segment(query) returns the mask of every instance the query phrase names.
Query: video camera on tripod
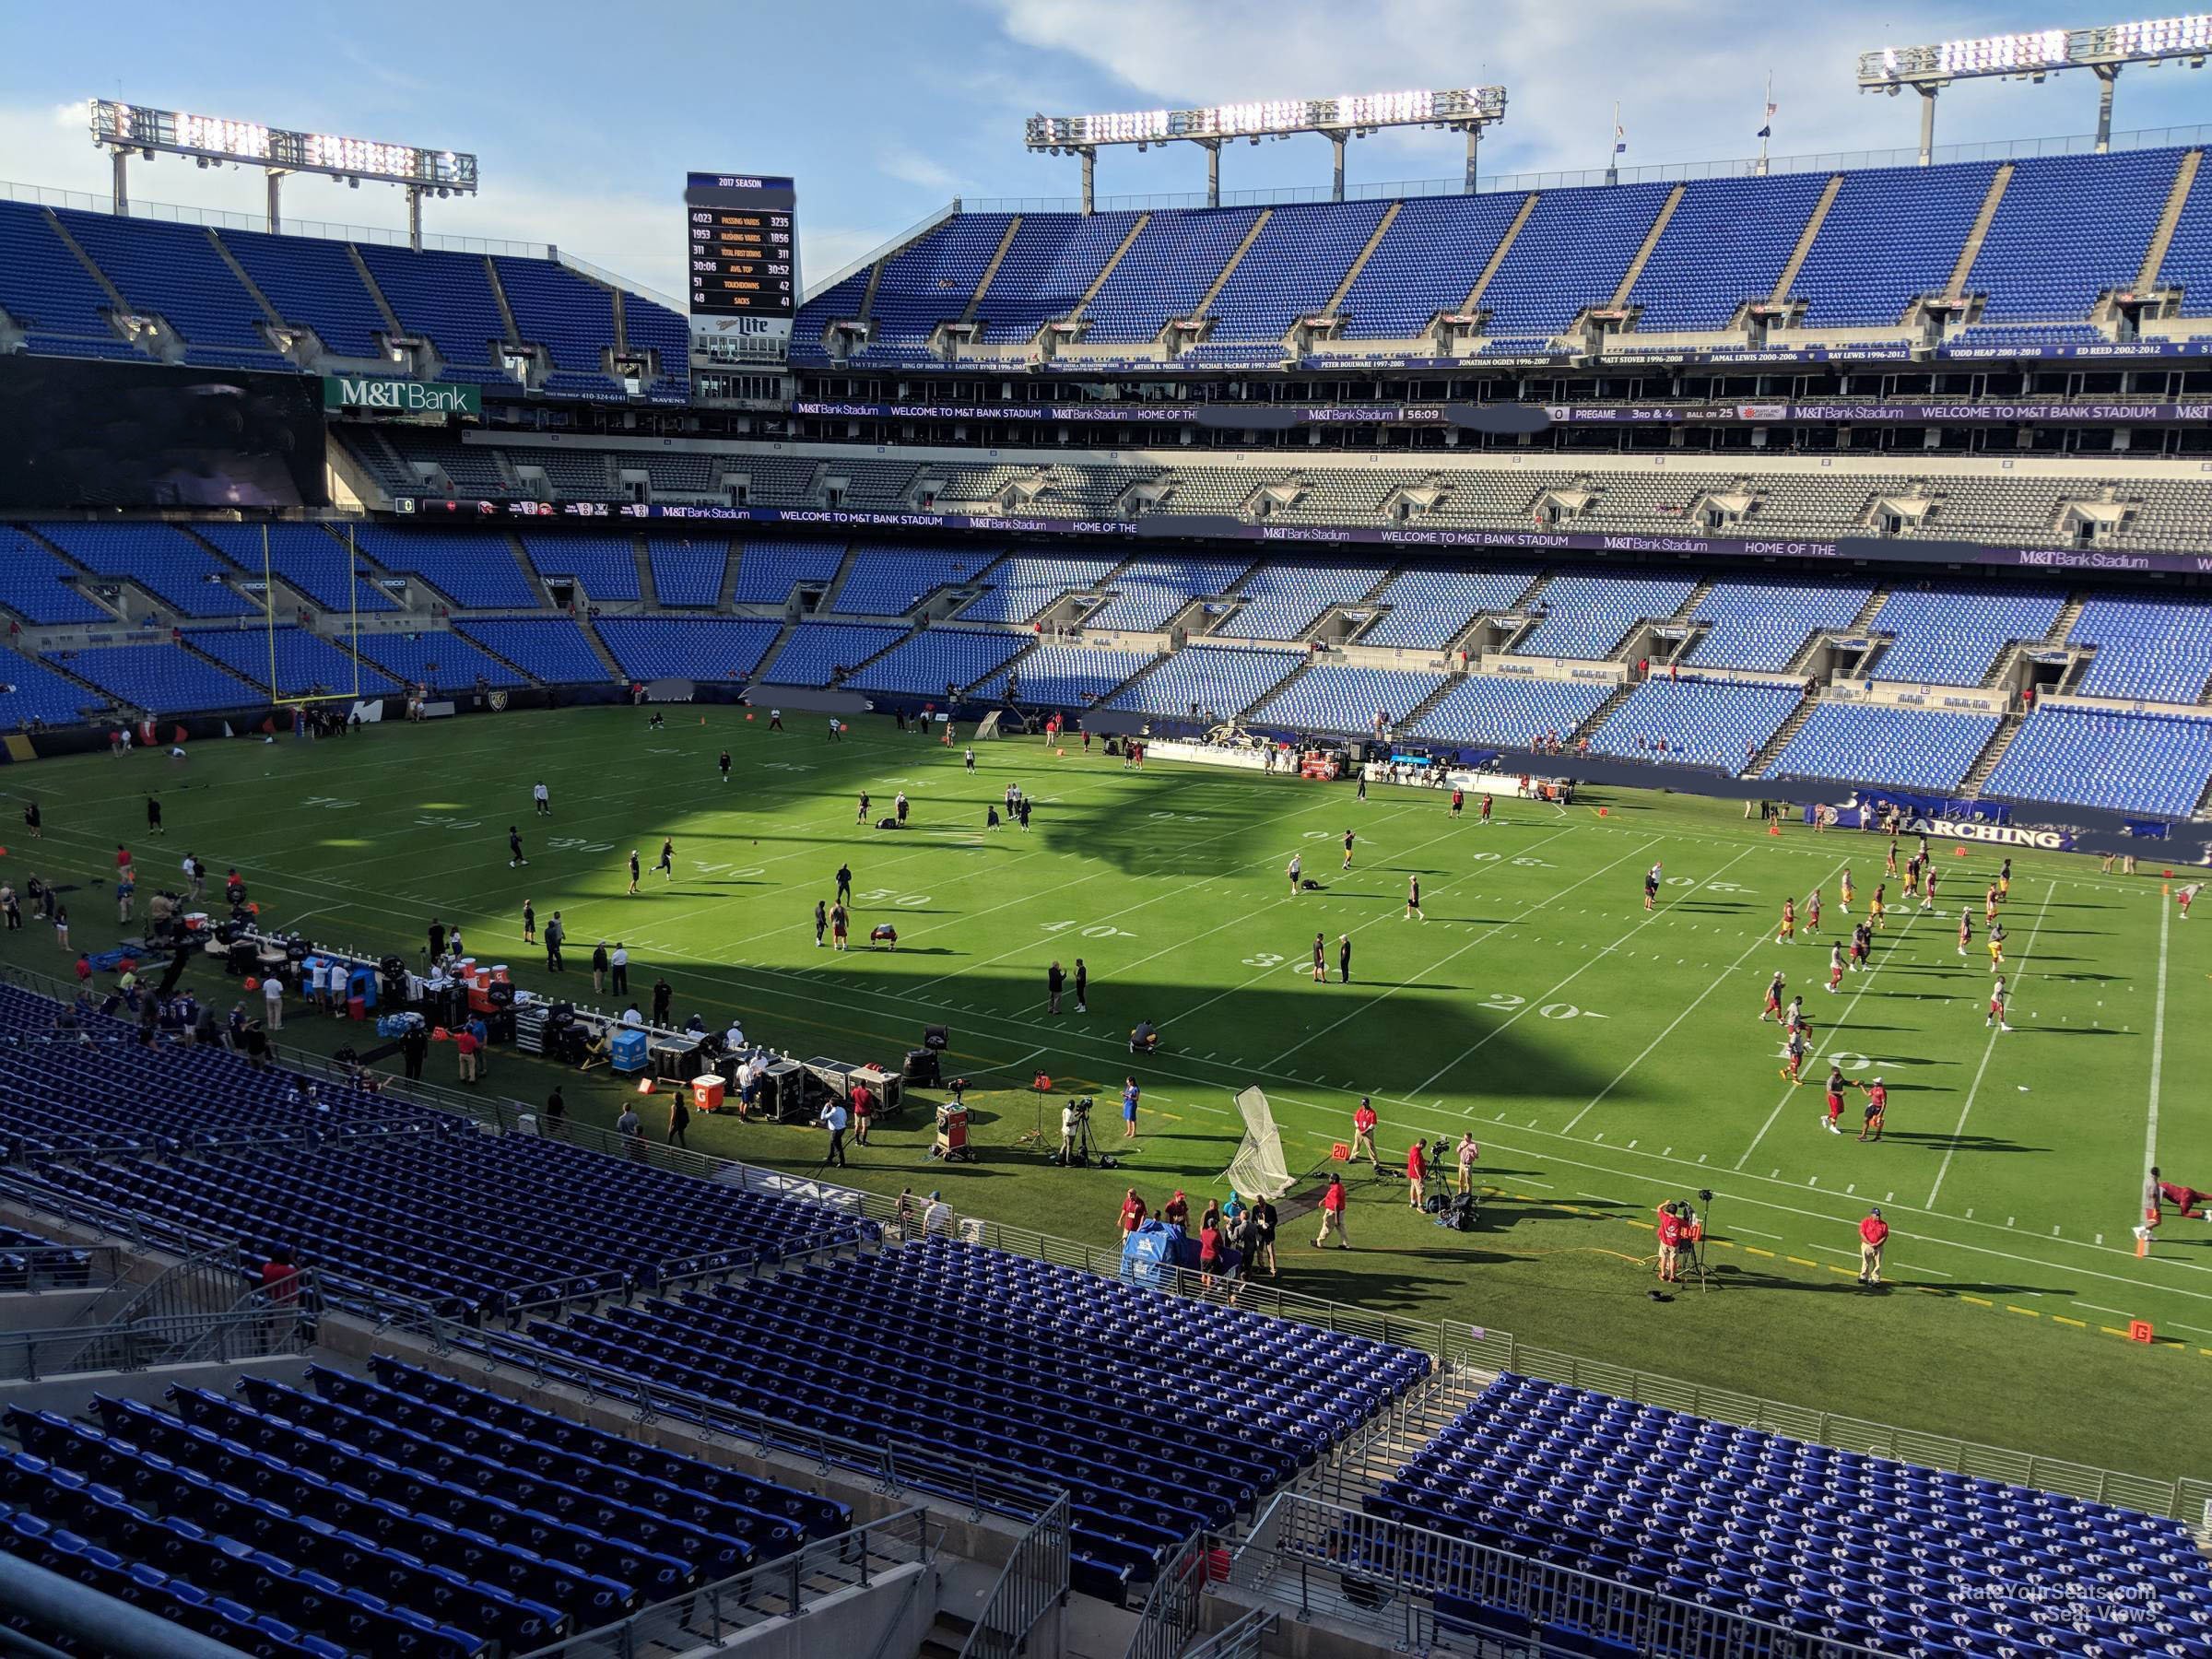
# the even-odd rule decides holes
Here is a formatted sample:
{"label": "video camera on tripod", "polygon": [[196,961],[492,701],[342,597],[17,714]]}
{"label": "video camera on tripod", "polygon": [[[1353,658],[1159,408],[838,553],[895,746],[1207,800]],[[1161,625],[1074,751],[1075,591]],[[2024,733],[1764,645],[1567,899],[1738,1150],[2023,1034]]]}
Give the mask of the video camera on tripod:
{"label": "video camera on tripod", "polygon": [[1090,1166],[1094,1163],[1102,1170],[1117,1167],[1118,1159],[1099,1150],[1092,1135],[1091,1118],[1096,1100],[1090,1096],[1071,1096],[1065,1102],[1062,1116],[1062,1134],[1059,1147],[1049,1156],[1049,1161],[1063,1167]]}

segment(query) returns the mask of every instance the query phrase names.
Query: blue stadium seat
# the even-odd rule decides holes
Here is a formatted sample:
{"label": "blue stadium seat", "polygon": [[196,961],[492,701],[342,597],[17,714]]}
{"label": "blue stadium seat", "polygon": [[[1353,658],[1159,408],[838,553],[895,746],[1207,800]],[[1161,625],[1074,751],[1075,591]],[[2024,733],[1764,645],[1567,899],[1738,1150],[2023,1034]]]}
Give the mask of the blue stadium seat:
{"label": "blue stadium seat", "polygon": [[2212,779],[2212,720],[2100,711],[2045,704],[2029,716],[1983,786],[1983,794],[2004,799],[2072,803],[2111,810],[2180,818],[2196,811]]}
{"label": "blue stadium seat", "polygon": [[855,669],[875,655],[907,637],[909,630],[903,628],[860,624],[829,623],[810,620],[801,623],[767,665],[764,678],[772,684],[815,687],[828,686],[837,671]]}
{"label": "blue stadium seat", "polygon": [[509,662],[543,684],[605,684],[611,677],[578,622],[564,617],[469,619],[455,621],[454,631],[463,638]]}
{"label": "blue stadium seat", "polygon": [[1238,716],[1304,662],[1301,653],[1226,645],[1194,644],[1169,654],[1159,665],[1111,700],[1107,706],[1182,720],[1195,719],[1207,724]]}
{"label": "blue stadium seat", "polygon": [[1730,774],[1741,773],[1804,698],[1803,688],[1786,683],[1712,681],[1687,675],[1678,679],[1654,677],[1642,683],[1599,726],[1588,740],[1593,752],[1628,759],[1716,769]]}
{"label": "blue stadium seat", "polygon": [[1996,717],[1889,705],[1822,700],[1763,773],[1766,777],[1831,779],[1948,794],[1958,788],[1997,728]]}
{"label": "blue stadium seat", "polygon": [[1437,704],[1410,727],[1406,735],[1454,744],[1495,744],[1531,748],[1540,742],[1567,742],[1572,733],[1595,712],[1615,688],[1613,684],[1472,673],[1456,683]]}
{"label": "blue stadium seat", "polygon": [[1534,603],[1545,618],[1514,643],[1512,653],[1581,659],[1606,659],[1620,643],[1634,621],[1673,617],[1688,600],[1697,585],[1693,579],[1658,576],[1599,576],[1569,571],[1549,579]]}
{"label": "blue stadium seat", "polygon": [[215,659],[259,688],[272,687],[279,697],[346,693],[371,697],[399,693],[401,685],[372,665],[361,663],[341,646],[295,625],[270,629],[265,627],[222,629],[200,629],[184,631],[184,643]]}
{"label": "blue stadium seat", "polygon": [[[1018,701],[1036,707],[1078,710],[1095,703],[1157,659],[1158,653],[1042,643],[1018,663],[1016,688]],[[1005,698],[1009,672],[1003,670],[988,677],[972,689],[975,696],[988,700]]]}
{"label": "blue stadium seat", "polygon": [[731,546],[720,537],[685,537],[660,535],[646,541],[654,594],[661,605],[674,606],[712,606],[719,605],[727,572]]}
{"label": "blue stadium seat", "polygon": [[260,607],[223,580],[232,570],[182,530],[166,524],[50,522],[34,526],[36,534],[85,566],[103,575],[131,579],[187,618],[224,618],[255,614]]}
{"label": "blue stadium seat", "polygon": [[1251,712],[1250,719],[1258,725],[1300,732],[1376,733],[1379,713],[1390,726],[1405,724],[1413,712],[1449,682],[1450,676],[1442,671],[1404,671],[1321,662],[1292,680],[1283,690]]}
{"label": "blue stadium seat", "polygon": [[999,629],[976,629],[940,626],[912,635],[854,675],[847,683],[854,689],[909,693],[944,699],[948,685],[963,688],[996,673],[1031,642],[1030,636]]}
{"label": "blue stadium seat", "polygon": [[711,618],[630,617],[601,618],[594,626],[601,641],[630,680],[685,679],[699,681],[749,680],[780,630],[780,624],[766,620]]}

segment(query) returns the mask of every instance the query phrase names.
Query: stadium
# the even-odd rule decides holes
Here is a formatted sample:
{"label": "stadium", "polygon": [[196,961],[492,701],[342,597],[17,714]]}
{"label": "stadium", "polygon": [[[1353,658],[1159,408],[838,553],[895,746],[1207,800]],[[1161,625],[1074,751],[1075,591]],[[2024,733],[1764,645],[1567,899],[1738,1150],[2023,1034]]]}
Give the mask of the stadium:
{"label": "stadium", "polygon": [[[1032,117],[1003,144],[1079,194],[950,202],[837,268],[803,269],[806,175],[673,171],[659,188],[682,295],[561,249],[441,229],[501,182],[476,154],[260,124],[333,119],[297,81],[221,117],[93,98],[76,135],[112,186],[0,185],[0,1646],[24,1655],[2212,1655],[2212,950],[2187,924],[2212,848],[2212,127],[2116,128],[2114,100],[2212,57],[2212,13],[1873,49],[1855,63],[1868,146],[1921,124],[1905,149],[1782,155],[1771,81],[1755,157],[1631,166],[1618,109],[1604,168],[1516,175],[1489,160],[1540,89],[1505,85]],[[2098,108],[2081,138],[1938,143],[1962,86],[2055,78]],[[1453,178],[1380,187],[1347,179],[1347,149],[1386,133],[1441,150]],[[1249,145],[1323,137],[1330,181],[1234,189]],[[286,193],[321,185],[404,204],[404,229],[301,221]],[[159,204],[185,167],[266,176],[262,213]],[[1102,195],[1096,171],[1159,149],[1190,194]]]}

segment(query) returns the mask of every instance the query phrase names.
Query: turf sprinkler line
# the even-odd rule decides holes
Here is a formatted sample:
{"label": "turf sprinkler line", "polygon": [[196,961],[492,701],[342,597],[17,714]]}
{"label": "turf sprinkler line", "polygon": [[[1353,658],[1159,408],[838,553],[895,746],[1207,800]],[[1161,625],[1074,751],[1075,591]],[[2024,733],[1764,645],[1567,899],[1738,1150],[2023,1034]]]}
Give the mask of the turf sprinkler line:
{"label": "turf sprinkler line", "polygon": [[[1992,1030],[1985,1043],[1984,1053],[1971,1085],[1924,1209],[1932,1213],[1999,1039],[2005,1033],[2001,1029]],[[2045,896],[2012,977],[2019,978],[2018,971],[2032,958],[2037,939],[2056,885],[2053,879],[2047,884]]]}

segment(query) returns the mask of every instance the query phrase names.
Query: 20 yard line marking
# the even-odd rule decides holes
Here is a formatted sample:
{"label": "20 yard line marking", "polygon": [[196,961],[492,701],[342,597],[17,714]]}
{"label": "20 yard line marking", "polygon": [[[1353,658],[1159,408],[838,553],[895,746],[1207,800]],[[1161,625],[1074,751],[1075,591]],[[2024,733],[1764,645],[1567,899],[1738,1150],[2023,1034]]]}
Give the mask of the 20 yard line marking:
{"label": "20 yard line marking", "polygon": [[[1662,914],[1670,912],[1656,909],[1643,916],[1618,939],[1558,982],[1539,998],[1524,1003],[1510,1016],[1478,1039],[1461,1053],[1406,1092],[1413,1095],[1424,1092],[1439,1079],[1464,1064],[1482,1047],[1514,1023],[1533,1007],[1549,1004],[1558,994],[1590,967],[1611,955]],[[1689,898],[1731,868],[1753,849],[1747,847],[1684,894],[1683,899]],[[1632,854],[1629,854],[1604,868],[1608,870],[1658,843],[1654,841]]]}

